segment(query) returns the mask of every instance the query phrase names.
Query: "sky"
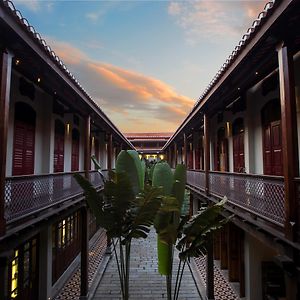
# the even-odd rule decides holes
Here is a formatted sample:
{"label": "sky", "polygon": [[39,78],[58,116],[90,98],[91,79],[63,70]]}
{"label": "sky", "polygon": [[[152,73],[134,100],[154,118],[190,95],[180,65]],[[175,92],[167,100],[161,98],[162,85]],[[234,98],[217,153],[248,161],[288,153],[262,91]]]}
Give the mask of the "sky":
{"label": "sky", "polygon": [[254,20],[263,9],[266,2],[265,0],[250,0],[218,1],[212,0],[190,1],[145,1],[87,0],[83,1],[73,0],[13,0],[15,5],[48,43],[94,100],[123,133],[134,132],[174,132],[190,111],[197,100]]}

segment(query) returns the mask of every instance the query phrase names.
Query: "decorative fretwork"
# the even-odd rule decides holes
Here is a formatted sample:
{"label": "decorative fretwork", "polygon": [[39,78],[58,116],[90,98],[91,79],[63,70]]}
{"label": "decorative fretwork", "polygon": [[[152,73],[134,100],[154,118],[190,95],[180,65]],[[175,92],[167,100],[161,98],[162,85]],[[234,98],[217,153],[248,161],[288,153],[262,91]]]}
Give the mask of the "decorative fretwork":
{"label": "decorative fretwork", "polygon": [[[5,188],[5,217],[7,222],[13,221],[20,218],[37,212],[69,199],[82,195],[83,191],[74,178],[72,173],[65,173],[63,174],[53,174],[37,176],[38,175],[28,176],[24,176],[10,177],[6,179]],[[90,179],[93,185],[98,188],[102,186],[103,182],[99,173],[95,171],[90,171]]]}
{"label": "decorative fretwork", "polygon": [[188,170],[187,173],[187,183],[202,190],[205,190],[205,175],[204,171],[200,171]]}
{"label": "decorative fretwork", "polygon": [[[285,217],[284,208],[284,183],[282,177],[246,174],[211,172],[209,174],[209,190],[211,195],[219,197],[227,197],[229,202],[247,211],[281,226],[284,224]],[[187,183],[200,189],[204,189],[205,183],[205,177],[203,172],[188,171]]]}

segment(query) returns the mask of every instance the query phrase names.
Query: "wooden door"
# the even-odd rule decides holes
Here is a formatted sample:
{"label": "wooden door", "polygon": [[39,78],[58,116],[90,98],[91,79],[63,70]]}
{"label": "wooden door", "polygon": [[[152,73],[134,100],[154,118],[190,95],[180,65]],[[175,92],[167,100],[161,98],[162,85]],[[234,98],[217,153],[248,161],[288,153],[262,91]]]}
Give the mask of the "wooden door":
{"label": "wooden door", "polygon": [[283,176],[282,153],[281,120],[280,102],[278,98],[271,100],[263,107],[261,116],[262,116],[263,145],[263,158],[264,174],[269,175]]}
{"label": "wooden door", "polygon": [[233,150],[234,172],[244,172],[245,168],[244,155],[244,132],[241,132],[233,136]]}
{"label": "wooden door", "polygon": [[57,120],[55,122],[55,131],[54,150],[54,172],[63,172],[64,170],[64,141],[65,143],[64,134],[64,125],[61,121]]}
{"label": "wooden door", "polygon": [[264,174],[269,175],[274,175],[281,176],[283,175],[282,154],[282,149],[281,126],[281,121],[275,121],[263,127],[263,148],[264,170]]}
{"label": "wooden door", "polygon": [[33,109],[28,105],[21,102],[16,104],[15,109],[14,131],[13,152],[13,161],[12,174],[13,176],[22,175],[28,175],[34,173],[34,164],[35,142],[35,131],[36,115]]}
{"label": "wooden door", "polygon": [[73,129],[72,132],[72,146],[71,163],[71,171],[78,171],[79,169],[79,139],[80,141],[79,132],[77,129]]}

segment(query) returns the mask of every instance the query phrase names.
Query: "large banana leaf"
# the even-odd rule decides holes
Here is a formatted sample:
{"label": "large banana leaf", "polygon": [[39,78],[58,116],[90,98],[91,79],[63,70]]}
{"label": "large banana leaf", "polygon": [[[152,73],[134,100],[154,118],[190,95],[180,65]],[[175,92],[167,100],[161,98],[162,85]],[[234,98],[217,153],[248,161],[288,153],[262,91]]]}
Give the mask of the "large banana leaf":
{"label": "large banana leaf", "polygon": [[97,224],[109,231],[115,226],[114,217],[114,213],[110,207],[105,204],[104,197],[103,193],[98,193],[88,180],[84,177],[79,174],[74,174],[74,176],[79,185],[81,186],[84,191],[85,196],[89,207],[93,213],[95,215]]}
{"label": "large banana leaf", "polygon": [[[119,173],[125,173],[128,177],[130,181],[135,195],[136,195],[140,192],[141,188],[141,179],[142,169],[140,161],[138,155],[136,152],[137,151],[131,152],[124,150],[122,150],[119,154],[116,161],[116,172]],[[137,162],[136,156],[137,155],[138,160]]]}
{"label": "large banana leaf", "polygon": [[166,195],[171,195],[173,184],[173,174],[171,169],[167,162],[161,162],[156,164],[153,171],[152,184],[153,186],[160,187],[160,185],[163,189],[163,194]]}
{"label": "large banana leaf", "polygon": [[186,178],[186,166],[182,164],[178,164],[180,165],[177,165],[174,174],[174,181],[172,194],[174,195],[179,203],[180,208],[181,210],[182,206],[184,199],[185,194]]}
{"label": "large banana leaf", "polygon": [[146,186],[144,191],[141,192],[135,199],[135,205],[136,209],[134,209],[132,214],[133,216],[133,221],[130,227],[130,231],[128,235],[127,235],[125,239],[138,238],[146,238],[150,230],[150,227],[153,223],[156,215],[161,205],[161,199],[160,195],[161,193],[161,189],[149,186]]}
{"label": "large banana leaf", "polygon": [[230,218],[224,219],[219,218],[220,213],[223,207],[226,202],[226,197],[223,200],[216,204],[207,208],[201,210],[198,215],[194,216],[184,227],[183,232],[183,236],[177,244],[177,250],[181,251],[180,256],[181,259],[186,259],[192,257],[197,257],[202,254],[206,251],[205,247],[207,239],[208,234],[212,232],[221,228],[224,224],[228,222]]}
{"label": "large banana leaf", "polygon": [[136,167],[138,174],[139,189],[142,190],[144,189],[145,173],[145,169],[143,169],[143,166],[138,154],[138,152],[134,150],[127,150],[127,153],[133,158],[134,164]]}
{"label": "large banana leaf", "polygon": [[172,263],[173,247],[163,242],[158,238],[157,240],[157,244],[158,264],[158,270],[161,275],[170,275],[170,274],[172,271]]}

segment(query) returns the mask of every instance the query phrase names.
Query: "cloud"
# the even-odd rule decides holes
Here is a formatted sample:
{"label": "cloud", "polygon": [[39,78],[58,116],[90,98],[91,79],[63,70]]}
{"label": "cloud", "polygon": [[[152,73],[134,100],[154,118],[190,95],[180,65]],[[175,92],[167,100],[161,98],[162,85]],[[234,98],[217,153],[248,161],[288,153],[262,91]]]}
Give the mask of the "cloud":
{"label": "cloud", "polygon": [[177,24],[185,30],[186,40],[189,44],[196,44],[202,42],[204,38],[215,42],[227,36],[238,38],[244,33],[251,24],[251,21],[255,19],[260,11],[264,8],[265,1],[261,0],[255,1],[186,1],[182,2],[172,1],[168,6],[168,14],[173,17]]}
{"label": "cloud", "polygon": [[35,12],[39,10],[40,8],[40,2],[37,0],[13,0],[14,4],[18,6],[18,5],[23,6],[29,9],[30,10]]}
{"label": "cloud", "polygon": [[[104,62],[93,60],[87,56],[84,52],[67,43],[51,39],[51,45],[60,58],[68,65],[71,71],[99,105],[116,124],[121,130],[132,131],[154,131],[159,129],[158,123],[165,125],[164,131],[175,130],[194,104],[193,100],[176,92],[174,88],[158,79],[130,70]],[[136,123],[130,122],[133,120],[140,120]]]}

